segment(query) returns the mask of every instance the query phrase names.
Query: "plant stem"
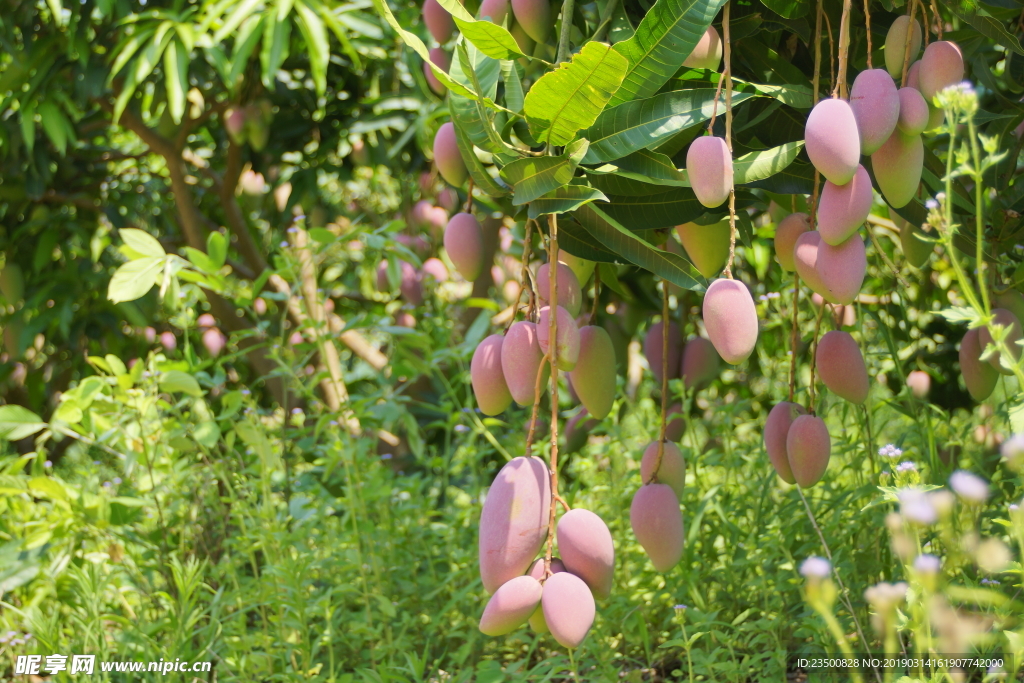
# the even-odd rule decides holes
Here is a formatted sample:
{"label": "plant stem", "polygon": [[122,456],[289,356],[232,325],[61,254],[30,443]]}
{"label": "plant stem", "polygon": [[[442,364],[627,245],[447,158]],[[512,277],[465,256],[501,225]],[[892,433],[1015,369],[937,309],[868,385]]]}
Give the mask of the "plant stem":
{"label": "plant stem", "polygon": [[794,289],[791,339],[791,354],[789,372],[789,380],[788,401],[792,403],[794,395],[796,380],[797,358],[797,347],[798,339],[800,279],[798,274],[794,269]]}
{"label": "plant stem", "polygon": [[[550,458],[550,478],[551,498],[545,562],[545,578],[551,574],[550,568],[553,551],[557,505],[559,500],[558,486],[558,357],[557,317],[558,305],[557,276],[558,253],[557,218],[556,214],[548,214],[549,228],[548,254],[549,260],[549,333],[548,354],[550,362],[550,394],[551,410],[550,441],[551,445]],[[565,4],[571,8],[572,0],[565,0]],[[567,36],[563,28],[563,37]],[[537,402],[540,399],[538,391]]]}
{"label": "plant stem", "polygon": [[[836,83],[836,89],[840,97],[844,99],[848,99],[847,84],[847,77],[850,37],[850,26],[851,0],[844,0],[840,29],[838,67],[839,71]],[[835,97],[835,90],[833,94]]]}
{"label": "plant stem", "polygon": [[910,63],[911,51],[911,44],[915,17],[916,3],[911,0],[909,18],[907,32],[905,40],[903,68],[902,67],[901,87],[906,87],[907,75]]}
{"label": "plant stem", "polygon": [[[731,139],[733,114],[732,109],[731,50],[730,22],[731,0],[725,4],[723,16],[724,56],[724,74],[726,97],[726,129],[725,142],[732,158],[732,143]],[[731,186],[729,197],[730,242],[728,259],[724,271],[726,278],[733,279],[732,267],[735,255],[736,227],[735,188]]]}
{"label": "plant stem", "polygon": [[655,482],[663,460],[666,431],[668,392],[669,321],[669,299],[668,284],[667,280],[662,280],[663,299],[662,318],[662,363],[660,428],[659,432],[657,453],[654,467],[649,480],[644,484],[649,484]]}
{"label": "plant stem", "polygon": [[561,27],[555,63],[556,67],[563,62],[567,58],[569,51],[569,42],[572,24],[572,20],[574,9],[574,0],[563,0],[561,15]]}

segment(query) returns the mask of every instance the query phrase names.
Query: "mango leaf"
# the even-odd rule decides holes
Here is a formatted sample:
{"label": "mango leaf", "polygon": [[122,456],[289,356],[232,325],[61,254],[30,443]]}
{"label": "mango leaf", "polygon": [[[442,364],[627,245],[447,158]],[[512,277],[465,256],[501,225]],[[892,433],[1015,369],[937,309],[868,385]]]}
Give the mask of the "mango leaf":
{"label": "mango leaf", "polygon": [[22,439],[32,435],[43,429],[46,425],[38,415],[19,405],[8,404],[0,407],[0,438],[13,441]]}
{"label": "mango leaf", "polygon": [[456,140],[461,156],[476,187],[490,196],[495,197],[503,196],[508,194],[508,188],[503,186],[491,176],[475,154],[473,144],[459,120],[453,118],[453,123],[456,135]]}
{"label": "mango leaf", "polygon": [[606,214],[626,228],[636,231],[641,231],[671,227],[694,220],[704,214],[707,210],[697,199],[693,191],[688,188],[675,188],[659,194],[640,196],[610,197],[608,204],[601,207]]}
{"label": "mango leaf", "polygon": [[726,0],[658,0],[645,16],[631,39],[616,44],[613,49],[627,59],[628,67],[621,86],[610,102],[612,106],[633,100],[652,96],[677,72],[702,37]]}
{"label": "mango leaf", "polygon": [[686,259],[676,254],[656,248],[634,233],[628,230],[592,203],[583,206],[572,214],[582,226],[608,250],[682,288],[702,292],[706,290],[707,282]]}
{"label": "mango leaf", "polygon": [[805,16],[811,7],[809,0],[761,0],[766,7],[786,19],[796,19]]}
{"label": "mango leaf", "polygon": [[164,65],[164,77],[170,114],[175,124],[179,124],[184,114],[186,101],[186,94],[189,90],[188,77],[189,54],[185,46],[177,40],[172,40],[163,55]]}
{"label": "mango leaf", "polygon": [[751,83],[734,77],[734,81],[751,87],[761,94],[798,109],[810,109],[813,105],[813,93],[810,87],[798,84],[794,85],[788,84],[782,85]]}
{"label": "mango leaf", "polygon": [[1018,54],[1024,55],[1024,48],[1019,41],[1001,22],[990,15],[982,9],[968,12],[951,4],[950,8],[952,12],[972,26],[979,33],[1001,45],[1005,48]]}
{"label": "mango leaf", "polygon": [[555,189],[530,202],[528,212],[529,218],[535,219],[542,215],[549,214],[558,214],[570,212],[589,202],[598,200],[607,201],[607,197],[597,189],[584,185],[570,184]]}
{"label": "mango leaf", "polygon": [[165,251],[157,239],[145,231],[135,228],[122,228],[118,233],[127,246],[142,256],[161,258],[166,255]]}
{"label": "mango leaf", "polygon": [[[630,264],[625,259],[608,250],[573,218],[573,214],[563,214],[558,220],[559,249],[578,257],[591,261],[610,264]],[[602,272],[602,281],[606,280]]]}
{"label": "mango leaf", "polygon": [[572,179],[580,160],[586,152],[588,144],[584,138],[566,147],[561,156],[551,156],[529,157],[512,162],[502,169],[501,176],[513,189],[513,206],[526,204],[557,188],[568,184]]}
{"label": "mango leaf", "polygon": [[631,173],[623,172],[613,165],[606,165],[594,170],[587,169],[587,177],[590,184],[607,195],[628,196],[644,196],[663,193],[669,190],[669,186],[661,181],[634,178]]}
{"label": "mango leaf", "polygon": [[[636,151],[654,146],[679,131],[710,119],[715,109],[715,88],[697,88],[667,92],[647,99],[629,102],[604,111],[591,127],[580,134],[590,141],[590,148],[583,162],[588,164],[619,159]],[[733,107],[754,96],[750,93],[735,93],[732,98]],[[725,115],[725,101],[722,93],[718,106],[718,115]]]}
{"label": "mango leaf", "polygon": [[531,131],[536,140],[558,146],[565,145],[572,140],[578,131],[592,125],[622,82],[627,64],[625,58],[606,45],[591,40],[568,63],[563,63],[537,80],[525,98],[524,109]]}
{"label": "mango leaf", "polygon": [[39,105],[38,110],[45,133],[62,156],[66,153],[69,125],[66,118],[57,105],[50,101],[46,101]]}
{"label": "mango leaf", "polygon": [[159,379],[160,388],[164,391],[171,393],[183,393],[190,396],[197,397],[201,397],[203,393],[197,380],[191,375],[185,372],[178,370],[172,370],[162,374]]}
{"label": "mango leaf", "polygon": [[476,94],[470,89],[455,81],[442,69],[430,61],[428,49],[421,39],[415,34],[402,28],[388,6],[386,0],[373,0],[373,4],[383,19],[392,27],[402,40],[420,56],[429,66],[438,80],[451,92],[470,98],[475,98]]}
{"label": "mango leaf", "polygon": [[617,160],[616,165],[621,170],[651,179],[665,181],[683,186],[688,186],[687,176],[684,170],[677,169],[674,162],[667,155],[644,149],[633,153]]}
{"label": "mango leaf", "polygon": [[121,265],[115,272],[108,285],[108,298],[112,303],[117,303],[135,300],[143,296],[158,282],[165,262],[165,258],[145,257]]}
{"label": "mango leaf", "polygon": [[748,153],[734,160],[734,184],[738,185],[758,181],[772,176],[787,168],[795,159],[804,145],[804,141],[794,141],[774,148]]}
{"label": "mango leaf", "polygon": [[522,66],[515,61],[507,60],[500,63],[501,72],[505,90],[505,100],[506,106],[510,111],[518,113],[522,111],[524,102],[524,94],[522,82],[523,74]]}
{"label": "mango leaf", "polygon": [[490,21],[484,20],[476,20],[463,6],[458,0],[438,0],[442,7],[450,13],[463,36],[487,56],[500,60],[506,60],[527,56],[519,50],[518,44],[508,30]]}
{"label": "mango leaf", "polygon": [[471,89],[478,95],[472,99],[453,94],[449,97],[449,107],[453,120],[460,123],[474,145],[497,156],[501,164],[509,163],[521,155],[501,138],[492,98],[496,95],[498,81],[501,77],[499,61],[486,56],[471,44],[460,41],[453,58],[450,74],[453,79]]}

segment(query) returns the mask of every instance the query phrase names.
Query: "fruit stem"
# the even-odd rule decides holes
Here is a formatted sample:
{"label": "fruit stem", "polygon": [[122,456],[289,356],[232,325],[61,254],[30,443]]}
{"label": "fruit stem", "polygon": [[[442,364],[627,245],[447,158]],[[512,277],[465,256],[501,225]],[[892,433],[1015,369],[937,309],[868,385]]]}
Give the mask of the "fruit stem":
{"label": "fruit stem", "polygon": [[941,41],[942,37],[943,25],[942,18],[935,0],[931,0],[931,2],[937,35],[937,39]]}
{"label": "fruit stem", "polygon": [[535,296],[534,289],[530,284],[532,277],[529,267],[529,261],[532,244],[532,236],[534,224],[534,220],[530,219],[526,221],[525,234],[523,240],[523,252],[521,264],[521,289],[515,305],[516,307],[505,329],[505,334],[515,321],[520,299],[525,289],[528,293],[527,319],[531,319],[535,304]]}
{"label": "fruit stem", "polygon": [[[574,0],[563,0],[561,14],[561,27],[555,63],[556,67],[567,58],[569,50],[569,42],[572,24],[572,20],[574,9]],[[557,241],[555,247],[557,248]]]}
{"label": "fruit stem", "polygon": [[472,212],[474,182],[471,175],[468,180],[467,193],[467,197],[464,208],[464,212],[471,214]]}
{"label": "fruit stem", "polygon": [[868,71],[872,69],[872,60],[871,23],[870,10],[869,8],[870,0],[864,0],[864,10],[866,31],[867,53],[866,63]]}
{"label": "fruit stem", "polygon": [[794,397],[796,378],[797,356],[797,339],[798,339],[800,279],[798,274],[794,269],[794,290],[792,322],[791,343],[791,353],[789,373],[789,384],[788,401],[792,402]]}
{"label": "fruit stem", "polygon": [[915,14],[917,3],[912,0],[910,3],[910,9],[909,18],[905,40],[904,55],[901,83],[901,87],[906,87],[907,76],[910,63],[912,37],[915,18]]}
{"label": "fruit stem", "polygon": [[815,401],[815,382],[816,360],[816,352],[818,343],[821,324],[825,309],[828,307],[828,302],[824,301],[824,296],[822,305],[819,309],[815,325],[815,329],[813,339],[813,350],[810,357],[810,366],[811,374],[809,388],[809,396],[807,408],[808,412],[812,415],[816,414],[814,409]]}
{"label": "fruit stem", "polygon": [[[723,21],[724,49],[724,73],[723,77],[726,82],[726,127],[725,142],[732,158],[732,144],[731,140],[732,126],[732,81],[731,77],[730,20],[731,0],[724,6]],[[729,256],[724,270],[725,276],[729,279],[733,279],[732,268],[735,255],[736,229],[735,188],[731,185],[729,197],[730,239]]]}
{"label": "fruit stem", "polygon": [[593,298],[591,314],[589,320],[589,325],[596,325],[599,305],[600,287],[601,283],[600,276],[600,269],[595,267],[594,274]]}
{"label": "fruit stem", "polygon": [[850,39],[850,26],[851,0],[844,0],[843,9],[841,20],[839,42],[839,54],[838,58],[839,64],[839,71],[836,85],[839,95],[843,99],[848,99],[847,82],[847,75],[849,51]]}
{"label": "fruit stem", "polygon": [[836,83],[835,50],[830,18],[827,14],[823,13],[827,28],[829,39],[830,80],[830,85],[833,89],[831,97],[835,98],[837,94],[835,91]]}
{"label": "fruit stem", "polygon": [[524,451],[526,457],[530,457],[532,453],[532,447],[537,419],[541,393],[541,387],[544,368],[549,359],[549,355],[546,352],[539,365],[535,381],[535,400],[532,409],[530,425]]}
{"label": "fruit stem", "polygon": [[[557,230],[557,214],[548,214],[549,228],[548,252],[549,266],[549,335],[548,354],[551,368],[550,381],[551,425],[550,424],[551,446],[550,456],[551,498],[545,560],[545,578],[551,575],[551,562],[553,550],[557,504],[560,497],[558,491],[558,360],[557,314],[558,307],[557,268],[559,252]],[[563,13],[568,6],[570,20],[573,0],[564,0]],[[568,37],[563,19],[563,29],[562,36],[567,45]],[[539,390],[536,399],[539,403]]]}
{"label": "fruit stem", "polygon": [[[821,46],[823,6],[822,0],[818,0],[816,9],[814,49],[814,72],[812,81],[813,91],[813,98],[812,107],[818,102],[819,98],[821,57]],[[831,54],[831,43],[830,45],[830,56]],[[795,213],[795,206],[793,210]]]}
{"label": "fruit stem", "polygon": [[924,47],[927,47],[929,43],[929,30],[928,9],[928,5],[922,1],[921,3],[923,31],[923,41]]}
{"label": "fruit stem", "polygon": [[660,425],[657,454],[654,467],[649,479],[645,484],[655,483],[663,459],[665,438],[667,429],[668,377],[669,337],[669,295],[668,284],[667,280],[662,280],[663,299],[662,312],[662,355],[661,402]]}

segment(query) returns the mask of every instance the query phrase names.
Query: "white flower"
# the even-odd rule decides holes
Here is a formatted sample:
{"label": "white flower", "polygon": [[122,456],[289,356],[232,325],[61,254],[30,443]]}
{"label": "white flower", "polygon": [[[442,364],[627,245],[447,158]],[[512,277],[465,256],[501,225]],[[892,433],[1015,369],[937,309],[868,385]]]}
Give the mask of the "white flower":
{"label": "white flower", "polygon": [[814,578],[823,579],[828,577],[831,572],[831,567],[829,561],[818,556],[809,556],[801,565],[799,570],[801,575],[807,578]]}
{"label": "white flower", "polygon": [[941,560],[937,556],[930,554],[922,554],[917,557],[914,562],[914,569],[919,572],[925,574],[937,574],[941,568]]}
{"label": "white flower", "polygon": [[902,449],[898,448],[892,444],[887,444],[887,445],[879,449],[878,454],[883,457],[896,458],[900,457],[903,453]]}
{"label": "white flower", "polygon": [[896,468],[897,472],[916,471],[916,466],[913,462],[909,461],[902,461]]}
{"label": "white flower", "polygon": [[906,488],[898,492],[902,515],[909,520],[920,524],[929,525],[935,523],[938,517],[937,511],[926,493],[920,489],[914,488]]}
{"label": "white flower", "polygon": [[957,495],[969,502],[981,504],[987,500],[989,493],[988,485],[984,480],[970,472],[962,470],[959,470],[951,475],[949,482],[950,486]]}

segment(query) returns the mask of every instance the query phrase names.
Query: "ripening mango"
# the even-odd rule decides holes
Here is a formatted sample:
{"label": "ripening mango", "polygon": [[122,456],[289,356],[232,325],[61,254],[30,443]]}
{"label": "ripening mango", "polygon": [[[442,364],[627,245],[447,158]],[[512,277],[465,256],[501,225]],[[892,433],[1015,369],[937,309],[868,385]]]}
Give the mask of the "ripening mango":
{"label": "ripening mango", "polygon": [[501,363],[501,354],[504,336],[500,334],[493,334],[481,341],[474,352],[471,362],[471,381],[478,406],[485,415],[492,416],[499,414],[509,407],[512,397],[505,379]]}
{"label": "ripening mango", "polygon": [[916,228],[889,207],[888,212],[890,219],[899,228],[901,245],[904,256],[908,262],[915,267],[920,268],[927,262],[933,250],[933,244],[922,239],[924,235],[922,231]]}
{"label": "ripening mango", "polygon": [[551,575],[544,584],[541,602],[545,622],[553,638],[564,647],[572,649],[577,648],[585,638],[593,623],[596,612],[594,597],[590,589],[584,581],[569,571]]}
{"label": "ripening mango", "polygon": [[444,245],[449,258],[461,275],[468,281],[472,281],[479,277],[483,270],[483,235],[479,222],[472,214],[462,212],[452,217],[445,228],[444,237]]}
{"label": "ripening mango", "polygon": [[927,102],[932,102],[935,95],[946,87],[960,83],[964,77],[964,63],[961,50],[956,44],[950,41],[934,41],[927,46],[922,57],[920,71],[918,77],[921,92]]}
{"label": "ripening mango", "polygon": [[709,383],[719,374],[720,357],[713,344],[708,340],[702,337],[696,337],[687,342],[683,350],[680,375],[687,389],[693,389],[700,388]]}
{"label": "ripening mango", "polygon": [[468,176],[468,171],[459,151],[453,122],[446,122],[438,130],[435,136],[433,148],[435,164],[444,180],[455,187],[459,187],[464,184]]}
{"label": "ripening mango", "polygon": [[887,142],[872,155],[872,164],[878,186],[889,205],[894,208],[902,208],[912,200],[920,184],[923,169],[924,155],[924,147],[921,135],[906,135],[900,130],[895,130]]}
{"label": "ripening mango", "polygon": [[[556,365],[560,370],[570,371],[577,366],[580,350],[580,333],[575,321],[569,312],[563,306],[558,306],[556,316],[557,354]],[[550,306],[545,306],[540,309],[537,324],[538,339],[542,352],[548,353],[550,336]]]}
{"label": "ripening mango", "polygon": [[819,246],[815,268],[820,281],[825,287],[825,291],[819,292],[829,303],[851,304],[859,293],[865,276],[867,266],[865,245],[860,236],[856,234],[838,246],[833,246],[822,241]]}
{"label": "ripening mango", "polygon": [[733,186],[733,162],[731,153],[724,139],[710,135],[698,137],[691,143],[686,156],[686,169],[691,187],[700,203],[709,208],[715,208],[723,204],[728,198]]}
{"label": "ripening mango", "polygon": [[508,13],[508,0],[483,0],[480,5],[477,15],[480,20],[488,20],[500,26],[502,25]]}
{"label": "ripening mango", "polygon": [[[988,358],[988,362],[1000,373],[1006,375],[1013,375],[1012,371],[1007,364],[1017,362],[1021,354],[1021,346],[1015,343],[1022,338],[1021,324],[1018,318],[1009,310],[1001,308],[996,308],[991,311],[994,317],[993,324],[999,325],[1009,328],[1009,332],[1003,341],[1012,355],[1012,359],[1001,360],[1001,353],[997,352]],[[982,350],[994,342],[988,327],[981,327],[979,340]]]}
{"label": "ripening mango", "polygon": [[1008,310],[1016,316],[1018,320],[1024,320],[1024,294],[1017,290],[1012,288],[999,292],[992,291],[992,308],[1002,308]]}
{"label": "ripening mango", "polygon": [[988,362],[980,360],[980,356],[984,348],[980,340],[980,328],[971,329],[964,335],[959,352],[959,363],[966,387],[973,398],[978,401],[983,401],[989,397],[994,389],[998,380],[998,373]]}
{"label": "ripening mango", "polygon": [[906,382],[912,393],[916,398],[923,400],[928,396],[931,386],[931,378],[926,372],[919,370],[914,370],[908,374]]}
{"label": "ripening mango", "polygon": [[818,275],[817,266],[820,247],[822,243],[819,231],[809,231],[799,235],[794,245],[793,256],[795,270],[802,281],[816,293],[822,295],[827,289],[824,283]]}
{"label": "ripening mango", "polygon": [[900,108],[900,100],[895,82],[885,69],[869,69],[859,73],[854,82],[850,91],[850,106],[857,122],[860,141],[861,154],[870,155],[881,146],[891,135],[897,124]]}
{"label": "ripening mango", "polygon": [[[685,461],[679,448],[673,441],[667,439],[664,443],[662,458],[657,475],[656,482],[669,485],[681,501],[685,487]],[[651,481],[651,476],[657,463],[658,441],[653,441],[645,449],[642,456],[640,468],[642,481],[646,483]]]}
{"label": "ripening mango", "polygon": [[705,279],[715,276],[722,270],[728,258],[730,243],[730,234],[731,230],[729,219],[709,225],[698,225],[692,222],[676,226],[676,232],[689,259]]}
{"label": "ripening mango", "polygon": [[[901,15],[894,20],[890,27],[886,37],[884,53],[886,69],[892,78],[901,78],[906,57],[906,42],[910,17],[906,15]],[[917,19],[914,19],[910,39],[910,49],[909,60],[911,64],[916,60],[922,46],[922,31],[921,26]]]}
{"label": "ripening mango", "polygon": [[763,438],[765,448],[771,463],[780,478],[788,484],[795,484],[795,479],[789,463],[787,448],[787,438],[791,425],[797,417],[806,414],[806,410],[800,404],[784,401],[775,405],[769,413],[765,423]]}
{"label": "ripening mango", "polygon": [[856,119],[849,104],[843,100],[830,98],[820,101],[810,112],[805,127],[805,148],[812,163],[828,180],[838,185],[846,184],[853,178],[859,165],[861,147]]}
{"label": "ripening mango", "polygon": [[856,322],[856,313],[854,305],[843,305],[827,303],[820,294],[814,293],[811,298],[816,307],[826,306],[831,314],[833,324],[835,328],[848,327],[854,326]]}
{"label": "ripening mango", "polygon": [[727,362],[735,365],[746,359],[752,352],[758,336],[758,319],[755,305],[747,286],[738,280],[720,278],[711,283],[704,296],[703,309],[703,318],[708,337],[721,357]]}
{"label": "ripening mango", "polygon": [[614,347],[610,336],[602,327],[590,325],[579,328],[579,351],[577,365],[570,373],[570,379],[573,388],[587,412],[599,421],[608,415],[614,402],[616,390],[616,363]]}
{"label": "ripening mango", "polygon": [[920,82],[920,73],[922,61],[918,60],[911,65],[908,71],[906,85],[921,92],[928,106],[929,114],[929,118],[925,130],[933,130],[944,123],[944,110],[934,105],[931,100],[924,96]]}
{"label": "ripening mango", "polygon": [[[536,41],[528,35],[520,23],[515,22],[509,30],[516,42],[520,52],[525,55],[532,55],[536,46]],[[530,62],[525,57],[518,60],[525,66]]]}
{"label": "ripening mango", "polygon": [[[544,618],[542,605],[538,605],[528,622],[532,630],[540,634],[545,634],[551,632]],[[527,574],[528,575],[539,581],[545,579],[544,558],[539,558],[533,564]],[[552,574],[566,571],[564,564],[556,557],[552,557],[550,565],[550,569]]]}
{"label": "ripening mango", "polygon": [[907,135],[918,135],[927,129],[930,116],[928,104],[917,89],[910,87],[903,87],[898,92],[900,102],[897,128]]}
{"label": "ripening mango", "polygon": [[[566,309],[574,318],[579,315],[582,305],[582,293],[580,283],[572,269],[563,263],[559,263],[557,271],[557,297],[558,305]],[[545,263],[539,267],[536,274],[537,292],[536,292],[540,305],[547,305],[549,301],[550,285],[550,271],[549,264]]]}
{"label": "ripening mango", "polygon": [[422,9],[424,22],[433,37],[438,43],[443,44],[450,40],[455,30],[455,25],[454,20],[450,13],[441,6],[437,0],[424,0]]}
{"label": "ripening mango", "polygon": [[790,214],[777,223],[774,241],[776,256],[784,271],[790,272],[794,270],[793,254],[796,241],[800,235],[810,230],[810,223],[808,214],[800,212]]}
{"label": "ripening mango", "polygon": [[851,335],[844,331],[833,330],[822,336],[818,343],[815,353],[815,363],[821,380],[832,393],[853,403],[861,404],[866,400],[869,390],[869,379],[861,350]]}
{"label": "ripening mango", "polygon": [[824,475],[830,458],[830,437],[823,419],[813,415],[801,415],[794,420],[788,432],[786,446],[790,467],[796,483],[805,488],[815,485]]}
{"label": "ripening mango", "polygon": [[527,622],[540,603],[543,589],[539,581],[531,576],[524,575],[514,577],[499,587],[487,602],[479,623],[480,632],[490,636],[501,636],[512,632]]}
{"label": "ripening mango", "polygon": [[715,27],[710,24],[707,29],[691,52],[683,62],[682,67],[708,69],[718,71],[723,55],[723,48],[721,39]]}
{"label": "ripening mango", "polygon": [[422,275],[431,277],[438,283],[442,283],[448,281],[449,277],[449,273],[447,268],[441,260],[435,257],[431,257],[424,261],[421,271]]}
{"label": "ripening mango", "polygon": [[679,501],[673,489],[667,484],[656,483],[641,486],[632,500],[630,512],[631,527],[638,541],[648,555],[655,569],[660,572],[666,572],[672,569],[682,558],[685,543],[683,519],[679,506]]}
{"label": "ripening mango", "polygon": [[402,261],[400,264],[401,277],[400,288],[401,295],[411,304],[415,306],[422,304],[423,300],[423,293],[420,273],[409,263]]}
{"label": "ripening mango", "polygon": [[853,179],[845,185],[836,185],[826,180],[820,196],[817,216],[818,228],[822,241],[830,245],[838,245],[844,242],[857,232],[870,213],[873,201],[871,179],[865,168],[859,165]]}
{"label": "ripening mango", "polygon": [[512,10],[516,20],[530,38],[542,43],[547,39],[548,34],[554,23],[551,16],[550,0],[511,0]]}
{"label": "ripening mango", "polygon": [[549,372],[549,363],[541,363],[544,355],[539,343],[537,324],[527,321],[518,321],[511,326],[505,336],[501,350],[501,362],[503,374],[512,397],[521,406],[532,406],[535,400],[535,395],[538,371],[542,373],[541,390],[543,391]]}
{"label": "ripening mango", "polygon": [[525,573],[546,539],[551,498],[550,477],[547,466],[540,458],[519,456],[510,461],[499,471],[484,500],[479,526],[479,562],[482,581],[486,590],[492,594],[506,582]]}
{"label": "ripening mango", "polygon": [[613,582],[615,552],[611,534],[607,526],[600,517],[591,511],[580,508],[575,508],[565,513],[559,520],[556,529],[557,544],[562,561],[568,571],[583,579],[596,598],[605,598],[610,595]]}
{"label": "ripening mango", "polygon": [[[663,323],[660,321],[651,325],[644,339],[643,350],[650,369],[660,387],[662,383],[662,370],[665,365],[662,352],[664,344],[663,335]],[[669,380],[678,377],[682,348],[682,341],[678,326],[673,322],[669,320],[668,335],[668,353],[667,364]]]}
{"label": "ripening mango", "polygon": [[[423,65],[424,76],[431,90],[439,96],[443,96],[448,89],[436,76],[429,63],[424,62]],[[451,59],[448,53],[440,47],[436,47],[429,50],[429,61],[447,73],[450,68],[451,64]]]}

